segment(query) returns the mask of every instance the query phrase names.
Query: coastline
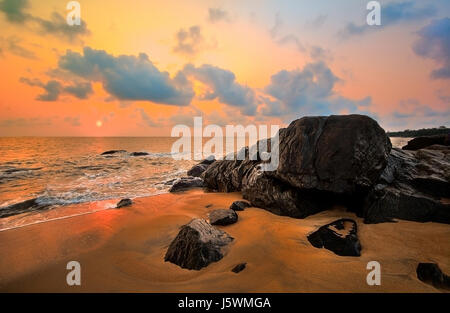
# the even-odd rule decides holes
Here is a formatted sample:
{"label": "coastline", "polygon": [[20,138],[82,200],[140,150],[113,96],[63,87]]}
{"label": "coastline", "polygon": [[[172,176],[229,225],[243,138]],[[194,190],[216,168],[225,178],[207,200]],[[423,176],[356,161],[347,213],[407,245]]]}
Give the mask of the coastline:
{"label": "coastline", "polygon": [[[132,206],[116,209],[108,209],[86,214],[39,223],[0,232],[0,291],[5,292],[256,292],[443,292],[417,279],[415,270],[418,262],[438,262],[443,272],[450,272],[450,247],[442,238],[450,238],[450,230],[447,224],[400,221],[396,223],[366,224],[352,213],[338,207],[301,219],[279,216],[258,208],[249,208],[239,213],[239,220],[234,225],[218,226],[236,239],[230,245],[223,259],[199,271],[186,270],[164,260],[164,254],[180,227],[196,217],[207,218],[207,213],[214,209],[227,208],[234,201],[242,198],[240,193],[206,193],[199,189],[174,194],[170,193],[135,199]],[[324,224],[345,216],[354,219],[358,224],[358,234],[362,246],[361,257],[341,257],[326,249],[318,249],[311,246],[305,236]],[[66,284],[66,263],[73,260],[80,262],[82,274],[81,286],[71,287]],[[381,286],[370,286],[366,285],[367,265],[368,261],[378,261],[381,265],[382,277]],[[247,261],[247,269],[237,274],[231,272],[233,266]],[[93,204],[79,204],[81,209]]]}

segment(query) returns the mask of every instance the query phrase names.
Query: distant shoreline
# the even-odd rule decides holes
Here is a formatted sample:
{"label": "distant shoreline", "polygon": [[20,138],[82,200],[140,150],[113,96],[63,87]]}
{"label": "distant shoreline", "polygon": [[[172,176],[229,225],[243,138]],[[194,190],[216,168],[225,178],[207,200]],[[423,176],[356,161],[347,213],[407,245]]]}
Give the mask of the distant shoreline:
{"label": "distant shoreline", "polygon": [[388,137],[400,137],[404,138],[409,137],[413,138],[415,137],[426,136],[445,135],[450,134],[450,128],[431,128],[427,129],[411,130],[407,130],[395,132],[387,132]]}

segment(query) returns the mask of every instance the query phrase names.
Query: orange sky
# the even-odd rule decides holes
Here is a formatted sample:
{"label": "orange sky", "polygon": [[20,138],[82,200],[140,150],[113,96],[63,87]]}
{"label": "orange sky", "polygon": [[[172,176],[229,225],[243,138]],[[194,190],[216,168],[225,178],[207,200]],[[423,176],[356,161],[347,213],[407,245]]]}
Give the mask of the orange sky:
{"label": "orange sky", "polygon": [[[67,1],[51,0],[39,1],[0,0],[0,69],[0,135],[5,136],[169,136],[171,128],[178,123],[188,123],[194,116],[203,115],[206,123],[230,124],[269,123],[284,124],[303,115],[355,113],[369,114],[388,130],[449,125],[450,109],[449,78],[432,79],[429,74],[441,66],[448,66],[448,50],[429,56],[420,55],[412,48],[421,39],[420,30],[437,21],[444,21],[450,15],[449,4],[444,1],[433,2],[434,9],[424,8],[424,1],[415,1],[410,7],[397,6],[401,1],[382,1],[382,14],[386,7],[386,25],[366,31],[360,35],[342,36],[342,30],[350,23],[363,26],[367,12],[364,1],[355,0],[339,5],[330,1],[211,1],[158,1],[113,1],[97,0],[81,1],[81,17],[87,31],[72,29],[62,21],[51,17],[55,12],[65,19]],[[80,75],[76,68],[62,68],[60,64],[69,51],[78,53],[82,61],[95,70],[91,75]],[[78,98],[65,87],[90,83],[92,90],[84,99]],[[51,80],[60,83],[56,98],[45,99],[46,85]],[[276,85],[270,78],[284,70],[286,81]],[[127,55],[140,65],[130,67],[119,55]],[[445,38],[433,38],[437,50],[446,45]],[[98,51],[104,51],[109,65],[103,69]],[[98,52],[97,59],[86,56],[85,47]],[[313,50],[318,46],[326,52],[314,57]],[[138,62],[140,52],[148,55],[148,61]],[[182,98],[172,103],[168,96],[173,93]],[[175,78],[178,73],[187,80],[182,84]],[[181,40],[176,36],[183,29],[186,40]],[[397,16],[398,7],[407,12]],[[190,71],[185,69],[186,64],[193,64]],[[156,82],[162,83],[161,87],[151,87]],[[150,63],[157,71],[146,68]],[[115,77],[125,72],[127,77]],[[173,91],[162,92],[166,87]]]}

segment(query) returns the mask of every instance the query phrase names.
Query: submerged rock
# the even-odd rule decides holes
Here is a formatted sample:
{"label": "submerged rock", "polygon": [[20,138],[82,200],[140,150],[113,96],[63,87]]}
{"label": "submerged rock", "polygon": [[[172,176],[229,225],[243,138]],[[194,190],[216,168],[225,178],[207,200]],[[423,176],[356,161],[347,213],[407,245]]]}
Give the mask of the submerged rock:
{"label": "submerged rock", "polygon": [[231,271],[235,273],[239,273],[240,272],[246,268],[246,264],[248,264],[244,262],[244,263],[237,264]]}
{"label": "submerged rock", "polygon": [[199,187],[203,187],[203,181],[201,178],[197,177],[182,177],[176,180],[175,180],[172,186],[169,191],[170,192],[175,192],[184,191],[193,188]]}
{"label": "submerged rock", "polygon": [[125,150],[110,150],[106,151],[100,154],[103,155],[110,155],[118,153],[124,153],[127,151]]}
{"label": "submerged rock", "polygon": [[316,248],[321,248],[323,247],[341,256],[360,256],[361,246],[357,234],[357,225],[355,221],[350,219],[341,219],[323,226],[316,231],[307,236],[308,241]]}
{"label": "submerged rock", "polygon": [[437,263],[419,263],[416,271],[418,279],[424,282],[432,285],[437,288],[450,289],[450,277],[442,272]]}
{"label": "submerged rock", "polygon": [[450,133],[449,135],[445,135],[425,136],[417,137],[407,142],[409,143],[403,147],[401,148],[404,150],[417,150],[426,148],[430,146],[435,145],[450,146]]}
{"label": "submerged rock", "polygon": [[129,154],[131,155],[129,156],[146,156],[150,154],[146,152],[133,152]]}
{"label": "submerged rock", "polygon": [[11,216],[15,215],[32,211],[40,210],[44,210],[50,208],[51,206],[52,205],[38,203],[38,198],[33,198],[14,204],[1,208],[0,209],[0,218],[8,217]]}
{"label": "submerged rock", "polygon": [[238,211],[244,211],[246,207],[247,208],[252,206],[251,205],[249,202],[245,201],[235,201],[231,204],[230,208],[231,210]]}
{"label": "submerged rock", "polygon": [[395,218],[420,222],[432,222],[450,223],[450,204],[442,202],[441,198],[450,198],[450,150],[429,150],[407,151],[393,148],[388,159],[388,164],[375,187],[366,198],[362,215],[367,223],[389,222]]}
{"label": "submerged rock", "polygon": [[116,208],[119,208],[128,206],[132,205],[132,200],[128,198],[123,198],[125,199],[122,199],[117,203]]}
{"label": "submerged rock", "polygon": [[209,213],[209,219],[211,224],[214,225],[221,225],[223,226],[236,223],[238,219],[238,215],[237,214],[234,210],[224,209],[219,209],[217,210],[213,210],[213,211]]}
{"label": "submerged rock", "polygon": [[214,227],[202,219],[193,219],[191,222],[181,227],[180,231],[167,250],[164,260],[171,262],[183,268],[199,270],[213,262],[216,262],[223,258],[224,254],[224,248],[234,239],[223,231]]}

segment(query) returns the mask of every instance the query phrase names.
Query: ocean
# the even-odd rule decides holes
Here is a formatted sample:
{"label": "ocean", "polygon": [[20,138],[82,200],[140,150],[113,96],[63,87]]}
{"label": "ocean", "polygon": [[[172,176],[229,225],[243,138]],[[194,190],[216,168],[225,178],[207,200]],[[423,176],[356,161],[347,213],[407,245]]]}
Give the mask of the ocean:
{"label": "ocean", "polygon": [[[191,160],[176,160],[172,157],[171,146],[178,138],[166,137],[47,137],[0,137],[0,217],[0,230],[21,226],[56,218],[60,218],[114,207],[109,200],[149,196],[167,192],[170,187],[169,182],[186,174],[187,170],[199,161]],[[8,207],[32,200],[37,204],[21,214],[13,216],[4,216]],[[407,142],[408,138],[390,138],[394,146],[402,146]],[[75,209],[73,204],[99,202],[99,205]],[[106,155],[101,154],[109,150],[125,150],[122,152]],[[133,156],[133,152],[145,152],[146,155]],[[70,209],[64,210],[68,205]]]}

